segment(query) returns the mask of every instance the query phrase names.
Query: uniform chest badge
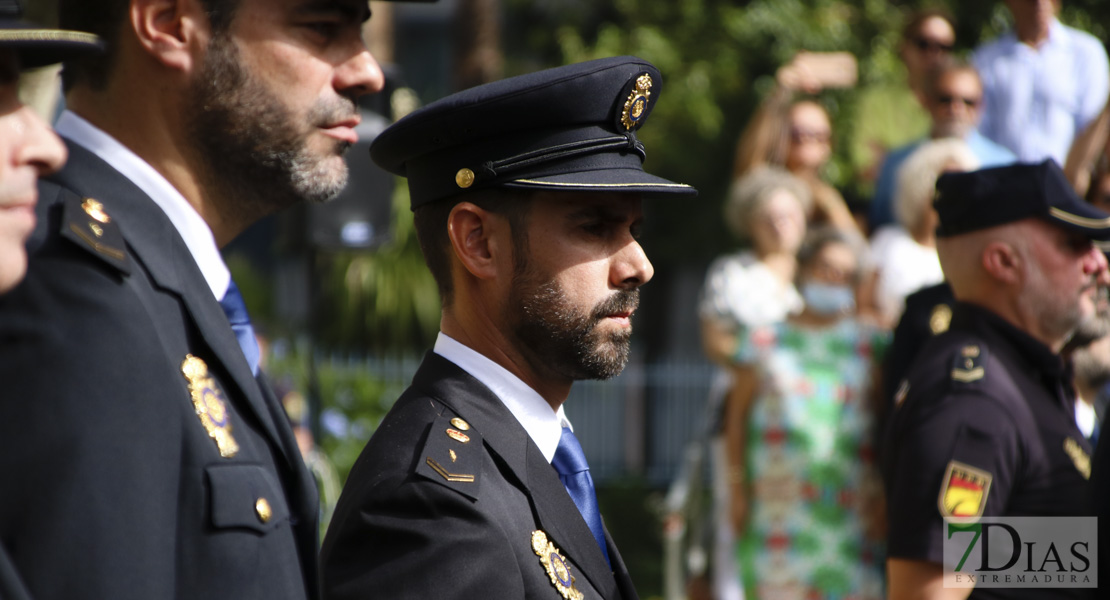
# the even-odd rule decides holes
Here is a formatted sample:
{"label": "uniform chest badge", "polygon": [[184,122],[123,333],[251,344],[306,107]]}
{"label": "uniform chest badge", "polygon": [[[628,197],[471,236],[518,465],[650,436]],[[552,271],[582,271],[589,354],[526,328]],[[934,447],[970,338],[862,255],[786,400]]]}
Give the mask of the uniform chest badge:
{"label": "uniform chest badge", "polygon": [[232,428],[226,403],[213,378],[209,376],[208,368],[205,362],[201,359],[189,354],[182,363],[181,369],[189,384],[189,388],[196,415],[210,437],[216,442],[221,456],[227,458],[235,456],[240,449],[232,434]]}
{"label": "uniform chest badge", "polygon": [[583,594],[574,587],[575,578],[570,574],[570,569],[565,558],[559,551],[548,539],[545,533],[541,530],[532,531],[531,543],[533,550],[540,560],[557,591],[567,600],[580,600],[584,598]]}
{"label": "uniform chest badge", "polygon": [[1091,463],[1090,458],[1078,442],[1070,437],[1065,439],[1063,446],[1065,452],[1072,460],[1080,474],[1086,479],[1090,479]]}
{"label": "uniform chest badge", "polygon": [[942,484],[938,501],[940,511],[943,517],[977,517],[982,516],[993,478],[990,473],[954,460],[949,462]]}

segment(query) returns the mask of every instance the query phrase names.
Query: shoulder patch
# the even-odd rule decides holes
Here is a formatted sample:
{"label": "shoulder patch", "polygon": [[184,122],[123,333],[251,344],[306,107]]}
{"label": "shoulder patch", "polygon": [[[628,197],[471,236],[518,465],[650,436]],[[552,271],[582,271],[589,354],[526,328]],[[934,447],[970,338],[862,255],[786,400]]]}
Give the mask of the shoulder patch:
{"label": "shoulder patch", "polygon": [[980,380],[985,376],[986,348],[977,344],[968,344],[963,346],[958,350],[953,358],[951,373],[951,378],[955,383],[968,384]]}
{"label": "shoulder patch", "polygon": [[432,424],[416,468],[416,473],[454,490],[472,499],[478,499],[479,476],[485,451],[481,435],[460,418],[442,414]]}
{"label": "shoulder patch", "polygon": [[125,274],[130,272],[130,265],[125,243],[117,225],[107,213],[102,203],[92,198],[82,198],[73,194],[67,194],[63,204],[63,211],[60,234]]}
{"label": "shoulder patch", "polygon": [[980,517],[983,513],[993,478],[993,474],[952,459],[948,464],[941,487],[938,499],[938,507],[943,517]]}

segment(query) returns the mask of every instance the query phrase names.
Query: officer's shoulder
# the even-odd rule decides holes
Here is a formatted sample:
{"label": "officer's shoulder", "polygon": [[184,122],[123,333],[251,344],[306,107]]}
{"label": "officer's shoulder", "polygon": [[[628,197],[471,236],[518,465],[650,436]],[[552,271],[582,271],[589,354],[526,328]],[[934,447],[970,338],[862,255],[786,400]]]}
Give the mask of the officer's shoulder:
{"label": "officer's shoulder", "polygon": [[485,451],[481,434],[470,425],[466,420],[447,408],[432,420],[425,439],[415,462],[415,474],[421,477],[446,487],[473,500],[477,500],[481,473],[485,458]]}
{"label": "officer's shoulder", "polygon": [[67,188],[50,181],[41,181],[39,187],[40,201],[36,210],[39,224],[28,243],[28,247],[32,255],[53,245],[62,248],[67,252],[76,251],[76,255],[123,275],[130,273],[131,265],[125,241],[117,223],[103,203],[94,198],[84,197]]}

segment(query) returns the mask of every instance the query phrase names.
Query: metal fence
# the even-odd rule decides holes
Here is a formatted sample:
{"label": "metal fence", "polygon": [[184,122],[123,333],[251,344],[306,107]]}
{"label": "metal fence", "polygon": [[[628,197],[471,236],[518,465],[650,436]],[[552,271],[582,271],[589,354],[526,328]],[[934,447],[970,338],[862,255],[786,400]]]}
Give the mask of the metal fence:
{"label": "metal fence", "polygon": [[[606,381],[580,381],[573,386],[565,408],[591,465],[591,474],[599,483],[627,477],[643,477],[654,487],[664,487],[675,477],[682,462],[686,446],[696,436],[703,435],[706,425],[706,404],[715,370],[708,362],[674,359],[648,363],[631,362],[621,375]],[[407,385],[420,362],[417,358],[399,359],[329,360],[333,365],[360,368],[387,383],[383,401],[395,399]]]}

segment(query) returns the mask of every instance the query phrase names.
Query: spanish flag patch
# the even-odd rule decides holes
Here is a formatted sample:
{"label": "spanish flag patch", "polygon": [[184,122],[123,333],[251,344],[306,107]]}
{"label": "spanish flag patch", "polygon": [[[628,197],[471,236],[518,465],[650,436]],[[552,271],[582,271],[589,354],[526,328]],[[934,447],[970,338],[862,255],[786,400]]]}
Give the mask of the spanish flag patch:
{"label": "spanish flag patch", "polygon": [[938,504],[942,517],[977,517],[982,516],[993,477],[990,473],[954,460],[949,462],[943,480],[938,500]]}

